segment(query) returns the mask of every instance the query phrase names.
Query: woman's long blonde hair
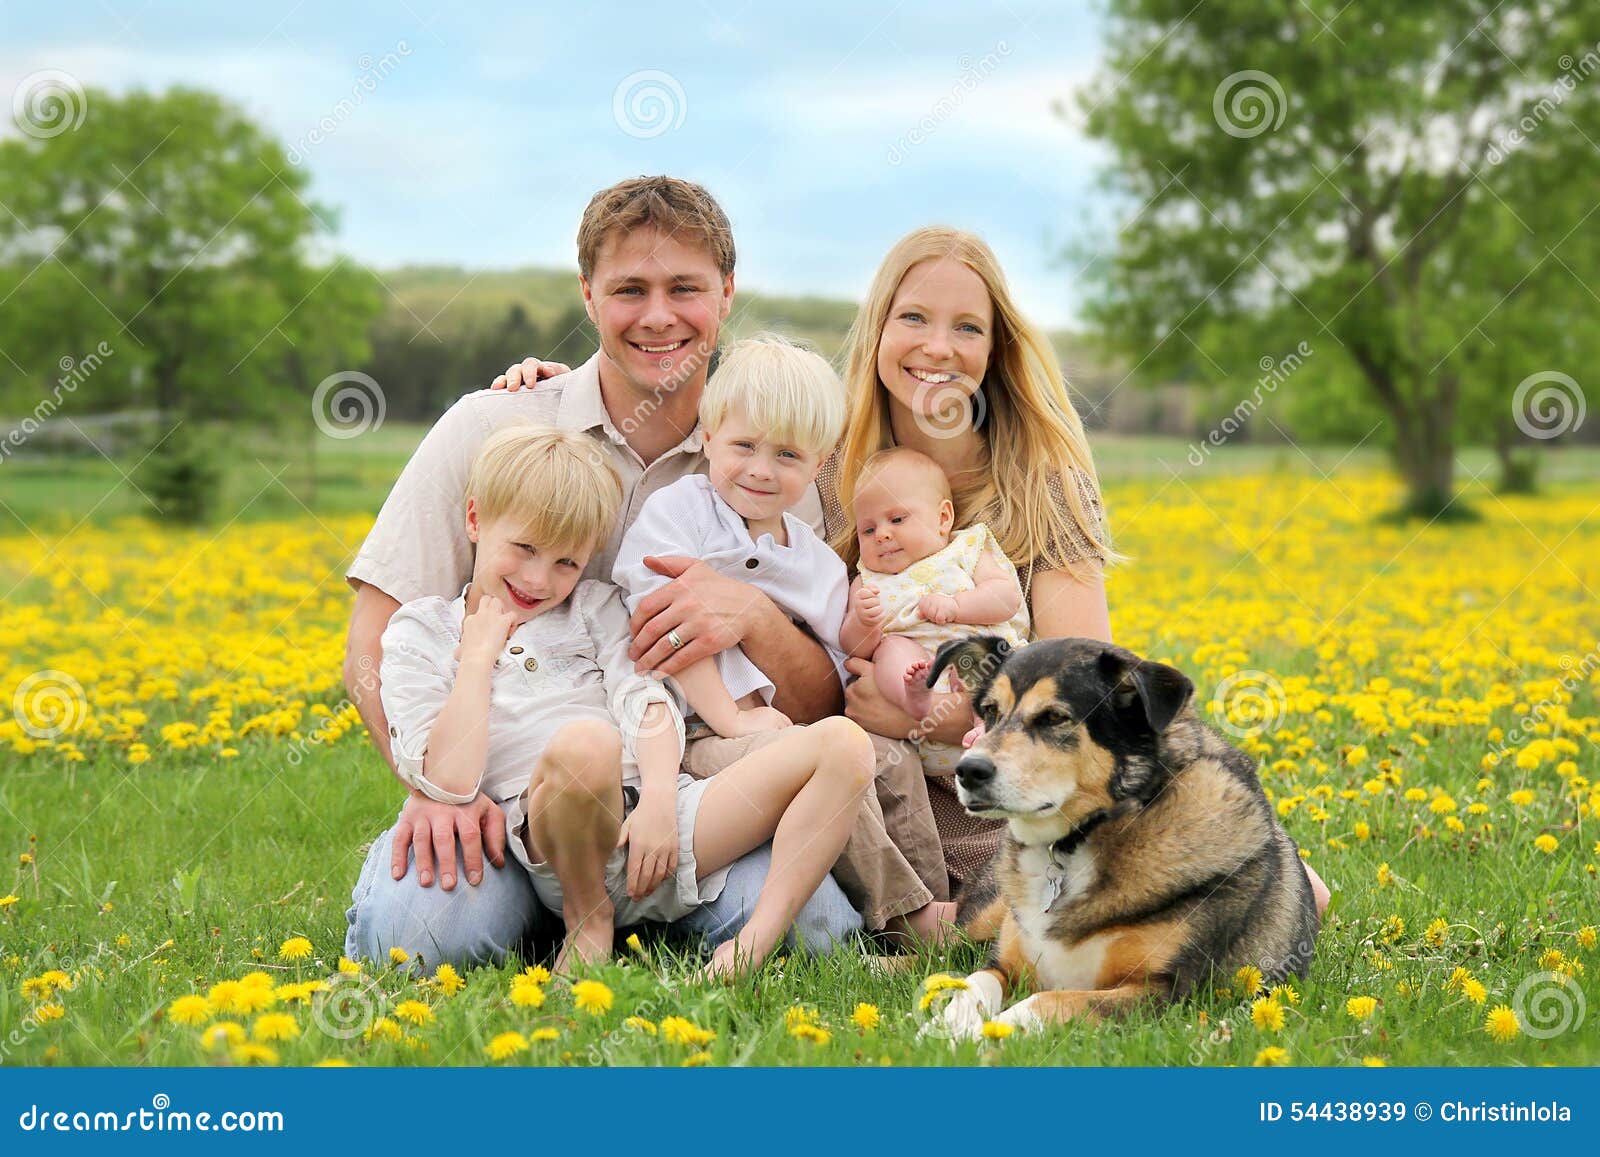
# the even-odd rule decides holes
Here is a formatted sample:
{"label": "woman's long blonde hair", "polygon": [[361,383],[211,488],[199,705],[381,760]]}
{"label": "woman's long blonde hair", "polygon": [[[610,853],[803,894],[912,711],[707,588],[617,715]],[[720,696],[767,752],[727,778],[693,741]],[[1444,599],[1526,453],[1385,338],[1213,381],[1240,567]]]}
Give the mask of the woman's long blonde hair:
{"label": "woman's long blonde hair", "polygon": [[[850,397],[850,413],[838,465],[838,492],[847,516],[834,535],[833,548],[852,568],[859,560],[852,500],[863,464],[875,453],[894,444],[887,393],[877,374],[878,349],[894,297],[909,269],[924,260],[949,258],[959,261],[983,279],[994,309],[993,346],[982,390],[984,463],[967,477],[951,478],[958,528],[983,520],[1019,569],[1065,570],[1085,578],[1085,559],[1069,557],[1064,550],[1078,538],[1109,562],[1120,560],[1074,481],[1078,470],[1099,490],[1088,441],[1052,346],[1043,334],[1017,311],[995,255],[979,237],[949,227],[920,228],[900,240],[884,258],[846,340],[844,381]],[[1063,494],[1078,534],[1064,526],[1053,494]]]}

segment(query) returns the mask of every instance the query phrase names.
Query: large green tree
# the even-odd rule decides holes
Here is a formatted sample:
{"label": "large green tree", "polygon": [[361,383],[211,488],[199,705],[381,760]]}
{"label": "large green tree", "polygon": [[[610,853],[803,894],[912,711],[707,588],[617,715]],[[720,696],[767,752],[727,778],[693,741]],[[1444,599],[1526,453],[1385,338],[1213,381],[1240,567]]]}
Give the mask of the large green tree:
{"label": "large green tree", "polygon": [[58,383],[64,361],[107,346],[112,352],[73,388],[75,409],[154,408],[175,419],[309,417],[310,396],[323,377],[358,366],[367,355],[367,324],[381,305],[371,273],[323,251],[334,215],[307,199],[308,173],[289,163],[280,144],[225,101],[207,92],[178,88],[159,94],[67,93],[68,115],[48,123],[17,123],[21,133],[0,146],[0,351],[0,397],[13,409]]}
{"label": "large green tree", "polygon": [[[1178,374],[1241,385],[1305,341],[1311,355],[1271,390],[1298,431],[1341,434],[1380,421],[1416,513],[1433,516],[1453,500],[1455,447],[1465,439],[1493,444],[1503,452],[1552,429],[1512,407],[1519,383],[1540,372],[1583,376],[1600,344],[1600,301],[1591,285],[1600,243],[1600,7],[1591,0],[1201,0],[1108,0],[1106,71],[1082,98],[1088,130],[1115,154],[1109,182],[1126,200],[1129,216],[1112,257],[1100,265],[1091,316],[1147,373]],[[1582,395],[1555,400],[1575,413]]]}

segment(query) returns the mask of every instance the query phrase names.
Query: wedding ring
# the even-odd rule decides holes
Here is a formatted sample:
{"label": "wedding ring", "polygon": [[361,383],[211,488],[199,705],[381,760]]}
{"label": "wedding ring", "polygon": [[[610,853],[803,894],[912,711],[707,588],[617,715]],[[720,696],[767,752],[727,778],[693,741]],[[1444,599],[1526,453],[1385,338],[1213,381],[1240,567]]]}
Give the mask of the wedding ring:
{"label": "wedding ring", "polygon": [[675,628],[668,631],[667,635],[667,639],[675,651],[681,649],[684,645],[684,641],[679,635]]}

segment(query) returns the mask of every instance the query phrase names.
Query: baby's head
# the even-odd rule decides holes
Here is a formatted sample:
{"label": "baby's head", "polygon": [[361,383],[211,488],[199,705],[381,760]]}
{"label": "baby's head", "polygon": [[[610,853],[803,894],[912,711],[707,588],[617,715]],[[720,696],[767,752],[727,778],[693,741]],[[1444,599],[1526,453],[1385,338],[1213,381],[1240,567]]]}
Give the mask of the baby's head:
{"label": "baby's head", "polygon": [[706,433],[705,448],[713,489],[746,521],[771,521],[801,501],[826,456],[837,444],[846,420],[846,398],[841,380],[823,357],[777,336],[763,335],[731,343],[724,351],[702,394],[699,416]]}
{"label": "baby's head", "polygon": [[855,517],[862,566],[883,574],[897,574],[949,544],[954,522],[952,491],[944,471],[930,457],[909,448],[892,447],[872,455],[863,466],[851,506]]}
{"label": "baby's head", "polygon": [[476,544],[469,612],[485,594],[496,596],[521,623],[561,604],[573,591],[594,550],[607,540],[615,527],[622,498],[621,484],[599,445],[586,434],[534,425],[517,425],[502,429],[488,438],[472,463],[467,485],[466,525],[469,538]]}

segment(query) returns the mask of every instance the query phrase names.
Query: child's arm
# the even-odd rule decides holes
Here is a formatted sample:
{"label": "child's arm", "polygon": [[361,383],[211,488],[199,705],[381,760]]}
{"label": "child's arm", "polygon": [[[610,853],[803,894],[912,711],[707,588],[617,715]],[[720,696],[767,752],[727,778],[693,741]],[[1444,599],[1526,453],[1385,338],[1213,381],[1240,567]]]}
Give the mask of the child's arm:
{"label": "child's arm", "polygon": [[676,871],[679,855],[679,840],[676,797],[681,747],[668,705],[656,701],[646,709],[633,745],[641,779],[640,800],[619,833],[618,846],[628,846],[628,894],[637,900],[647,896]]}
{"label": "child's arm", "polygon": [[691,708],[721,737],[736,737],[789,726],[790,722],[786,716],[770,707],[741,709],[733,699],[722,679],[715,656],[691,664],[673,678]]}
{"label": "child's arm", "polygon": [[851,583],[848,607],[840,632],[840,646],[847,656],[857,658],[870,658],[882,639],[882,625],[886,617],[878,592],[874,587],[864,584],[859,576]]}
{"label": "child's arm", "polygon": [[926,595],[919,604],[919,611],[927,621],[939,624],[954,622],[969,625],[997,625],[1008,621],[1022,605],[1023,593],[1015,578],[987,550],[980,558],[974,572],[975,587],[954,596]]}
{"label": "child's arm", "polygon": [[482,598],[477,609],[465,618],[456,679],[433,725],[422,767],[424,779],[444,792],[456,795],[474,795],[485,769],[489,743],[490,682],[494,663],[515,624],[515,616],[491,595]]}

